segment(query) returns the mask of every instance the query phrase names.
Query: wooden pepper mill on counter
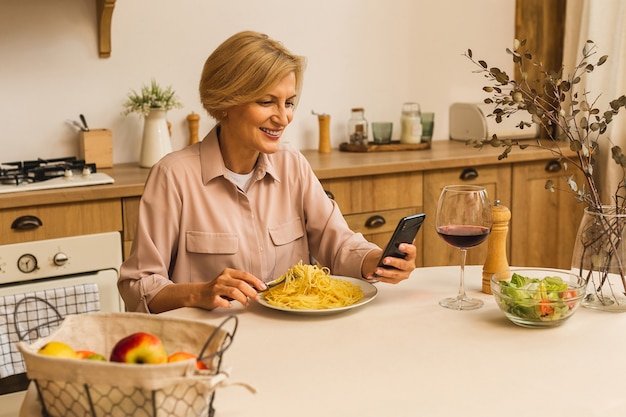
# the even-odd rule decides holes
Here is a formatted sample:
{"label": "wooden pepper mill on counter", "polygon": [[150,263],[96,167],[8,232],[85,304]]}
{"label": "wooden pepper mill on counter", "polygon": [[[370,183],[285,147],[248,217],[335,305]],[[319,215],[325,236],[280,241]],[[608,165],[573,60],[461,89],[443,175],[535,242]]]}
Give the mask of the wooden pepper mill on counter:
{"label": "wooden pepper mill on counter", "polygon": [[186,119],[188,123],[189,137],[189,146],[199,141],[198,130],[199,126],[199,122],[200,116],[193,112],[188,115]]}
{"label": "wooden pepper mill on counter", "polygon": [[331,152],[330,129],[330,115],[326,114],[319,114],[312,111],[312,114],[318,116],[319,134],[319,144],[318,149],[319,153],[327,153]]}
{"label": "wooden pepper mill on counter", "polygon": [[507,244],[508,224],[511,217],[510,209],[500,204],[500,200],[496,200],[492,208],[492,213],[493,223],[491,231],[487,241],[487,254],[482,273],[482,293],[491,294],[490,278],[496,273],[509,270],[506,250]]}

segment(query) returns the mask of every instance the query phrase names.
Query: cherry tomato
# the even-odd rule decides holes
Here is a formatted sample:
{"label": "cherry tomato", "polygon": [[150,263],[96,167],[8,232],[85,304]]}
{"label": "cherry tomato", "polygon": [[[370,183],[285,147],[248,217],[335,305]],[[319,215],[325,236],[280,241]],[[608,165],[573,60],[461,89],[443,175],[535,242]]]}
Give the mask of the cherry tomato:
{"label": "cherry tomato", "polygon": [[554,312],[554,308],[549,304],[551,304],[551,300],[547,299],[541,299],[539,303],[540,310],[540,314],[542,317],[551,316]]}

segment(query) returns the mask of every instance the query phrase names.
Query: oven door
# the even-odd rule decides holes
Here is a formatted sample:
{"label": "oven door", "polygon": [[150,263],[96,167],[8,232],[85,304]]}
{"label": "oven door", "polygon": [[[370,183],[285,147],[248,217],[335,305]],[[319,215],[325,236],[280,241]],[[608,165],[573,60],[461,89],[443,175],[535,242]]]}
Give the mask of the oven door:
{"label": "oven door", "polygon": [[[48,335],[58,326],[65,315],[91,311],[118,312],[123,311],[123,304],[117,289],[118,270],[114,269],[106,269],[98,271],[65,277],[61,277],[0,287],[0,366],[4,366],[3,376],[0,380],[0,417],[13,417],[18,416],[28,384],[21,357],[15,346],[16,340],[31,340]],[[26,325],[23,320],[31,320]],[[39,322],[33,326],[32,320]]]}

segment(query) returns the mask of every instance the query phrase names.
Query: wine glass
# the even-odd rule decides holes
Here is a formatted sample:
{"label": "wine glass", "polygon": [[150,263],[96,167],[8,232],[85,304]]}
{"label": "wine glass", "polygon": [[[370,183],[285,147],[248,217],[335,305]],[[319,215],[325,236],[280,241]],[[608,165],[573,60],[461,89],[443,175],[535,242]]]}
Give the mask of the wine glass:
{"label": "wine glass", "polygon": [[438,201],[436,216],[436,231],[443,240],[450,245],[459,248],[461,253],[460,270],[461,268],[459,292],[457,296],[443,299],[438,303],[444,307],[459,310],[470,310],[479,308],[484,304],[481,300],[468,298],[465,292],[464,279],[464,272],[467,249],[476,246],[485,241],[491,231],[492,223],[492,211],[487,191],[483,186],[465,185],[450,185],[443,188]]}

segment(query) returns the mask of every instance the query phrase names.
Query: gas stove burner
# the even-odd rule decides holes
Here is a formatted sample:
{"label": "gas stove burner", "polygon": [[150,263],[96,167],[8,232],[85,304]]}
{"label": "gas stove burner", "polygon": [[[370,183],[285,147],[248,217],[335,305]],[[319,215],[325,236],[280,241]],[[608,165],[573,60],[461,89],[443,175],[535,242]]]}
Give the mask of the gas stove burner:
{"label": "gas stove burner", "polygon": [[0,184],[14,185],[18,185],[25,182],[28,182],[28,178],[23,171],[23,164],[20,162],[13,162],[11,163],[0,164]]}
{"label": "gas stove burner", "polygon": [[28,177],[36,181],[44,181],[52,178],[72,176],[76,170],[80,175],[84,172],[96,173],[96,168],[95,164],[88,164],[81,160],[78,160],[71,163],[58,163],[48,164],[32,168],[27,170]]}
{"label": "gas stove burner", "polygon": [[2,173],[0,176],[0,184],[11,185],[21,185],[19,184],[30,182],[29,180],[24,174],[18,173],[13,174],[13,173],[8,174]]}
{"label": "gas stove burner", "polygon": [[78,187],[94,185],[112,184],[116,181],[112,177],[104,173],[97,172],[96,163],[88,163],[75,157],[67,157],[69,158],[41,159],[18,162],[0,163],[0,194],[40,190],[46,190],[71,187]]}
{"label": "gas stove burner", "polygon": [[68,158],[42,159],[32,160],[21,162],[5,163],[0,165],[0,184],[5,184],[18,185],[24,182],[36,182],[45,181],[54,178],[71,176],[76,172],[80,175],[87,175],[97,172],[95,163],[87,163],[74,157],[66,157]]}

